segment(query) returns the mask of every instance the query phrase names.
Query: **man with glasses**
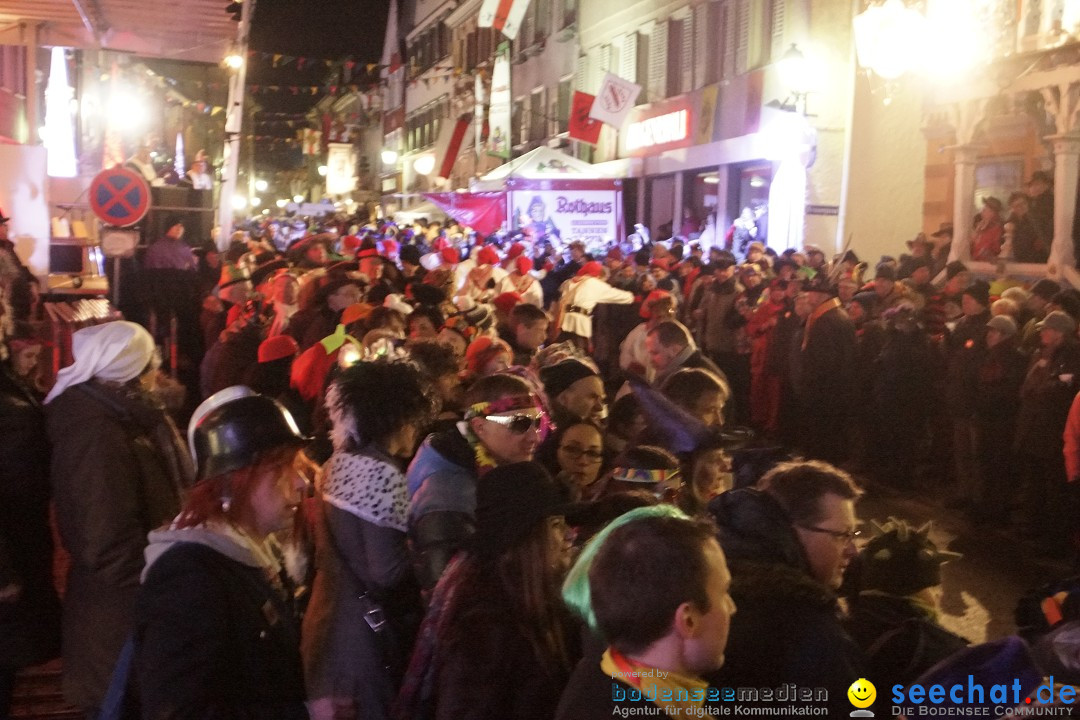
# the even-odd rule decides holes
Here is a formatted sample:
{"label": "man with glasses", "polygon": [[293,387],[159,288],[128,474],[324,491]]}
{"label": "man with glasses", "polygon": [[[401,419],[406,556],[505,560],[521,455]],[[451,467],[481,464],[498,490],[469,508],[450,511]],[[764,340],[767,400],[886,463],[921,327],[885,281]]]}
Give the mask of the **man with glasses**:
{"label": "man with glasses", "polygon": [[719,687],[777,687],[784,683],[828,690],[829,717],[845,717],[850,709],[845,693],[853,678],[865,677],[862,654],[843,628],[836,592],[841,585],[846,567],[857,553],[855,541],[859,533],[854,504],[861,492],[848,474],[822,461],[782,463],[764,475],[755,487],[730,491],[717,497],[710,507],[719,528],[719,539],[733,574],[732,595],[740,611],[733,617],[725,667],[710,683]]}
{"label": "man with glasses", "polygon": [[417,576],[425,590],[432,588],[456,551],[462,547],[473,534],[476,499],[476,484],[479,478],[495,467],[512,463],[530,461],[547,429],[547,418],[538,400],[524,380],[509,374],[496,374],[478,380],[467,392],[465,398],[465,419],[452,429],[430,435],[422,444],[406,474],[410,503],[408,517],[408,533]]}

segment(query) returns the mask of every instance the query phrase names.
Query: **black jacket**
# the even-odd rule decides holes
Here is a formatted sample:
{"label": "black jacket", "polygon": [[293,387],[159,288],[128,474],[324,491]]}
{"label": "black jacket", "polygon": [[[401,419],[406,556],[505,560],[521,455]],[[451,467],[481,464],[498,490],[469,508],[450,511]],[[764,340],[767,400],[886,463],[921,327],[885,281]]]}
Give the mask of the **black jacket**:
{"label": "black jacket", "polygon": [[1041,458],[1063,460],[1063,434],[1070,407],[1080,385],[1080,343],[1070,339],[1051,353],[1041,350],[1033,357],[1021,389],[1021,401],[1016,430],[1015,447],[1018,452]]}
{"label": "black jacket", "polygon": [[556,720],[607,720],[630,708],[638,716],[664,718],[665,714],[663,709],[638,694],[634,699],[634,688],[604,673],[596,656],[590,656],[578,662],[562,695],[555,716]]}
{"label": "black jacket", "polygon": [[842,627],[836,594],[811,576],[805,553],[786,515],[776,500],[759,490],[749,488],[730,491],[715,498],[709,508],[719,527],[719,541],[726,555],[732,575],[731,595],[738,610],[732,618],[724,666],[718,672],[706,678],[713,687],[778,687],[785,683],[828,690],[830,717],[846,717],[851,709],[845,694],[853,680],[865,676],[863,655]]}
{"label": "black jacket", "polygon": [[299,643],[299,630],[290,599],[271,585],[263,569],[244,564],[208,546],[184,541],[167,550],[148,570],[136,609],[134,677],[144,720],[272,718],[284,720],[307,718]]}
{"label": "black jacket", "polygon": [[814,320],[812,324],[808,321],[804,336],[805,342],[798,355],[796,387],[802,407],[815,414],[836,416],[848,414],[852,406],[854,391],[854,366],[856,343],[855,327],[845,311],[840,307],[829,310]]}
{"label": "black jacket", "polygon": [[5,364],[0,363],[0,459],[0,588],[14,582],[21,588],[20,596],[15,602],[0,602],[0,668],[16,668],[43,662],[59,655],[60,641],[60,604],[53,583],[53,542],[49,522],[49,448],[42,405],[33,392],[16,379]]}

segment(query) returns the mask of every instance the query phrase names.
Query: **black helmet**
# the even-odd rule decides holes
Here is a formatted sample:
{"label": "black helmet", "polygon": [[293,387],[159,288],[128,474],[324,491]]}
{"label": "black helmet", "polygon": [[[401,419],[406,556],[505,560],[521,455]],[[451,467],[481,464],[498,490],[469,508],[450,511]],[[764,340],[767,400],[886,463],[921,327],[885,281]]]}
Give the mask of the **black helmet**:
{"label": "black helmet", "polygon": [[311,439],[301,434],[291,413],[278,400],[262,395],[248,395],[227,402],[209,412],[198,421],[194,428],[192,443],[198,470],[198,481],[253,465],[262,453],[286,446],[301,446]]}

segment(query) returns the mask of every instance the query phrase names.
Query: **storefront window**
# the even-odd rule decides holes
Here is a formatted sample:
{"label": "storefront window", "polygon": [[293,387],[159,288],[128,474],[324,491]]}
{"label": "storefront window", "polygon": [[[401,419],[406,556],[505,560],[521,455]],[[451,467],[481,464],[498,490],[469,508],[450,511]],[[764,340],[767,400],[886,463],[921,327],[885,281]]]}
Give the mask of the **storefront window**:
{"label": "storefront window", "polygon": [[696,171],[685,173],[683,183],[683,192],[682,215],[678,234],[691,239],[695,239],[702,235],[707,220],[711,217],[714,222],[718,203],[718,189],[720,181],[718,171]]}
{"label": "storefront window", "polygon": [[772,175],[771,165],[757,165],[733,168],[730,192],[732,202],[728,208],[733,219],[730,226],[724,230],[727,245],[740,257],[745,255],[750,242],[759,241],[768,244],[768,201]]}

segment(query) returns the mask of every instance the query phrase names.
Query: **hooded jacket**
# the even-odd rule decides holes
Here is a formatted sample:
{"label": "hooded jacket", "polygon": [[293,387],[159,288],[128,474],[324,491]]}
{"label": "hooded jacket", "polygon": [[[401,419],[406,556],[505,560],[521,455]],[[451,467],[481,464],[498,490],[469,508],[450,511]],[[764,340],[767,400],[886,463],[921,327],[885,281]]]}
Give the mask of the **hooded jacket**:
{"label": "hooded jacket", "polygon": [[445,432],[430,435],[424,442],[411,463],[406,476],[409,497],[408,534],[418,580],[426,591],[433,588],[455,552],[463,547],[475,530],[476,485],[478,477],[475,456],[467,441],[456,427]]}
{"label": "hooded jacket", "polygon": [[864,677],[862,654],[841,625],[840,609],[834,592],[812,577],[808,559],[785,511],[771,496],[752,487],[726,492],[713,500],[709,508],[719,528],[719,538],[732,574],[731,595],[738,609],[732,620],[723,669],[707,678],[713,687],[778,687],[785,683],[794,683],[801,688],[827,688],[830,717],[846,717],[851,708],[845,693],[854,678]]}
{"label": "hooded jacket", "polygon": [[251,550],[225,534],[202,527],[150,532],[143,583],[136,606],[134,675],[143,717],[163,720],[216,717],[243,718],[307,718],[299,643],[299,630],[288,582],[268,569]]}

